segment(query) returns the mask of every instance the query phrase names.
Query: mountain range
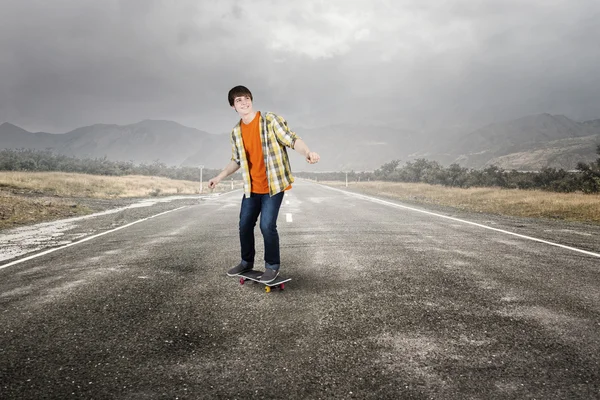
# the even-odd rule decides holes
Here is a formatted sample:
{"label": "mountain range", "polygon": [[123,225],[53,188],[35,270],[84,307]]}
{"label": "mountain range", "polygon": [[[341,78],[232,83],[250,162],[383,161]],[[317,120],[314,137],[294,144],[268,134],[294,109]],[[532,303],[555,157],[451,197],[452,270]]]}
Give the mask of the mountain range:
{"label": "mountain range", "polygon": [[97,158],[106,157],[111,160],[120,161],[131,161],[135,163],[151,163],[158,160],[168,165],[180,165],[189,157],[201,150],[207,154],[204,163],[211,167],[226,163],[230,156],[230,151],[228,135],[215,135],[170,121],[154,120],[145,120],[138,123],[127,125],[114,125],[100,124],[79,128],[64,134],[52,134],[40,132],[32,133],[9,123],[0,124],[0,148],[16,149],[20,148],[42,150],[50,150],[56,153],[81,158]]}
{"label": "mountain range", "polygon": [[[596,149],[600,141],[600,120],[577,122],[561,115],[539,114],[500,123],[491,124],[465,134],[447,133],[428,134],[395,126],[341,124],[315,128],[294,128],[311,148],[320,153],[321,163],[314,165],[307,165],[296,152],[290,151],[293,169],[297,171],[362,171],[373,170],[392,160],[410,161],[419,158],[434,160],[446,165],[457,163],[464,167],[477,168],[496,165],[505,169],[536,170],[546,167],[573,169],[579,161],[590,162],[597,158]],[[0,124],[0,148],[51,150],[56,153],[83,158],[105,157],[114,160],[150,163],[158,160],[168,165],[198,166],[219,169],[227,165],[231,154],[229,134],[214,134],[181,125],[173,121],[145,120],[134,124],[126,125],[98,124],[79,128],[63,134],[31,132],[9,123]]]}

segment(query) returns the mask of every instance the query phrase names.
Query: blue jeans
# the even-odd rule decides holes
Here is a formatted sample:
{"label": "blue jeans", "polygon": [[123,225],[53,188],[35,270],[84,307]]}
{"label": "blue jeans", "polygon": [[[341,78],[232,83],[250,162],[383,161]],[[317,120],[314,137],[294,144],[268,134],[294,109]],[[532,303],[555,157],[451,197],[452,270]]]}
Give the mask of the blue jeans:
{"label": "blue jeans", "polygon": [[259,194],[251,193],[250,197],[243,196],[241,208],[239,226],[242,264],[254,264],[255,252],[255,243],[254,228],[260,214],[260,227],[264,241],[264,249],[265,267],[274,270],[278,270],[280,266],[280,256],[279,237],[276,224],[280,207],[284,196],[284,191],[272,196],[265,194]]}

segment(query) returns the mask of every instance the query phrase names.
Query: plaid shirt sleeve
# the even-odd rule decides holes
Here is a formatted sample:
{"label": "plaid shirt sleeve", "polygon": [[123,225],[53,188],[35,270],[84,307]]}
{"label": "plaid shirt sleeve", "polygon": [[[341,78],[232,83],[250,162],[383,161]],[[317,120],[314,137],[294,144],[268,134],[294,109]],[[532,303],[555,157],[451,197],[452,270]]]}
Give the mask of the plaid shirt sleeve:
{"label": "plaid shirt sleeve", "polygon": [[239,165],[241,165],[241,159],[239,151],[238,142],[235,131],[236,127],[232,132],[230,138],[230,140],[232,148],[232,153],[231,160],[235,162]]}
{"label": "plaid shirt sleeve", "polygon": [[283,146],[294,148],[295,142],[299,137],[294,132],[289,129],[287,122],[284,118],[278,115],[269,112],[269,118],[272,123],[274,133],[278,142]]}

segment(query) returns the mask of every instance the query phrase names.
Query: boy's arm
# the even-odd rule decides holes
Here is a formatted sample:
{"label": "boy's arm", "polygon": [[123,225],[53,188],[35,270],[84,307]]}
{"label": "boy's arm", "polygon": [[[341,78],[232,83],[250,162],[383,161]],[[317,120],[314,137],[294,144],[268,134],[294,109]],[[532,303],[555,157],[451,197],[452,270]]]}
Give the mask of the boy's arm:
{"label": "boy's arm", "polygon": [[215,188],[218,183],[223,179],[236,172],[240,167],[235,161],[231,160],[227,166],[215,177],[209,180],[208,187],[211,189]]}
{"label": "boy's arm", "polygon": [[317,163],[318,162],[320,158],[319,154],[315,152],[311,152],[310,150],[306,144],[302,139],[299,138],[295,140],[294,147],[292,148],[305,157],[307,162],[311,164]]}
{"label": "boy's arm", "polygon": [[235,132],[235,128],[231,133],[230,140],[232,151],[231,161],[227,165],[217,176],[209,180],[208,187],[212,189],[223,179],[236,172],[240,167],[240,162],[239,151],[236,140]]}
{"label": "boy's arm", "polygon": [[296,142],[299,138],[294,132],[290,130],[286,120],[282,117],[278,115],[271,113],[267,113],[265,116],[271,129],[275,136],[278,142],[283,146],[294,148]]}
{"label": "boy's arm", "polygon": [[287,146],[292,148],[304,156],[307,162],[311,164],[317,163],[321,157],[315,152],[311,152],[305,142],[292,131],[288,128],[287,122],[284,118],[275,114],[271,114],[272,118],[275,135],[280,144]]}

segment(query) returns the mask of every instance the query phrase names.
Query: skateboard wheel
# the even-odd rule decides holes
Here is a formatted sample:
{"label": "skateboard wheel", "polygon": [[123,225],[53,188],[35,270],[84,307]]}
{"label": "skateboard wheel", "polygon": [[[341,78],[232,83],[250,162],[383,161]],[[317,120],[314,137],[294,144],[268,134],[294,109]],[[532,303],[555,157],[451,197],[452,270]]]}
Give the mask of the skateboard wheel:
{"label": "skateboard wheel", "polygon": [[280,290],[284,290],[285,286],[285,284],[283,283],[279,285]]}
{"label": "skateboard wheel", "polygon": [[245,281],[245,279],[244,278],[240,278],[239,283],[240,281],[240,285],[244,285]]}
{"label": "skateboard wheel", "polygon": [[265,288],[265,292],[268,293],[272,292],[271,291],[271,287],[270,286],[266,286]]}

